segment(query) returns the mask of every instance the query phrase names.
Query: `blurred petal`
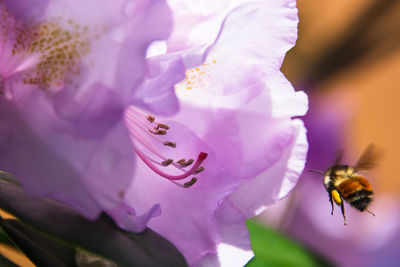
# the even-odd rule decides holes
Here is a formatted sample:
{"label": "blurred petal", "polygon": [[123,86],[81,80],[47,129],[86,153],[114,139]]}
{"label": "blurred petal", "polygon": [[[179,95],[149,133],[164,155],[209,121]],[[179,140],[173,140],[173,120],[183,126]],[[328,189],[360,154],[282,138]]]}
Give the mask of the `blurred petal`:
{"label": "blurred petal", "polygon": [[[135,91],[145,78],[146,70],[146,48],[152,41],[167,38],[171,29],[170,9],[163,0],[135,1],[116,0],[111,3],[104,1],[65,1],[55,0],[38,2],[44,7],[38,11],[26,1],[17,1],[22,5],[17,5],[8,1],[0,3],[2,34],[8,38],[2,38],[0,64],[1,88],[0,151],[0,169],[14,173],[29,192],[39,195],[49,196],[71,205],[88,218],[93,219],[103,210],[112,212],[122,206],[124,193],[131,181],[135,164],[134,150],[123,120],[123,113],[127,104],[132,102]],[[154,207],[136,218],[133,209],[125,210],[129,216],[119,216],[117,223],[125,224],[125,218],[129,217],[132,229],[143,229],[149,218],[158,214]],[[21,17],[32,14],[31,20],[19,21],[12,16]],[[171,83],[170,88],[175,81],[166,81]]]}
{"label": "blurred petal", "polygon": [[[130,142],[129,137],[121,121],[117,121],[99,136],[88,135],[79,131],[79,126],[60,121],[41,92],[36,94],[29,97],[31,103],[19,108],[6,101],[2,101],[1,123],[3,132],[9,133],[10,137],[9,142],[2,142],[1,153],[1,168],[16,175],[28,190],[35,194],[50,196],[69,204],[88,217],[93,218],[100,212],[100,208],[112,208],[119,204],[121,193],[130,182],[134,164],[134,153],[129,146]],[[95,129],[97,124],[92,124]],[[47,114],[46,118],[43,114]]]}
{"label": "blurred petal", "polygon": [[9,11],[16,19],[20,20],[24,20],[28,21],[34,19],[39,19],[46,11],[46,9],[50,1],[51,0],[2,0],[2,2]]}
{"label": "blurred petal", "polygon": [[[67,202],[81,212],[85,213],[89,217],[93,218],[100,212],[99,207],[94,198],[89,192],[88,188],[84,184],[76,170],[66,162],[50,148],[44,143],[47,137],[38,135],[25,120],[23,113],[7,101],[1,99],[0,126],[3,137],[0,146],[0,165],[2,170],[12,172],[19,178],[21,183],[32,193],[37,194],[42,194],[54,197],[59,200]],[[73,198],[69,197],[72,195],[76,196]]]}

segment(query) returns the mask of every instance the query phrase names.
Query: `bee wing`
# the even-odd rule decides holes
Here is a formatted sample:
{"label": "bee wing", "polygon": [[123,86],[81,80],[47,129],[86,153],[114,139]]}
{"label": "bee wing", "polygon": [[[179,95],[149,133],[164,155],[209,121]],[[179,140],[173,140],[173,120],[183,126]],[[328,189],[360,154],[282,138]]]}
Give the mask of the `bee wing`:
{"label": "bee wing", "polygon": [[343,150],[340,150],[336,152],[336,156],[335,158],[334,165],[338,165],[340,162],[343,156]]}
{"label": "bee wing", "polygon": [[377,152],[374,144],[372,142],[365,150],[362,154],[357,162],[354,167],[354,169],[358,171],[363,170],[367,170],[373,168],[380,157],[380,154],[378,153]]}

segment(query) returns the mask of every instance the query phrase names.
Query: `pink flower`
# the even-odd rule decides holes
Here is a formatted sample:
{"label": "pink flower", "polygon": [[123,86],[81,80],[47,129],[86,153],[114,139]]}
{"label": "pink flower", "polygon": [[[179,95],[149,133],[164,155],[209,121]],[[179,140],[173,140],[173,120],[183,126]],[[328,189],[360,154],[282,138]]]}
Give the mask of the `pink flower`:
{"label": "pink flower", "polygon": [[[172,27],[170,9],[163,0],[135,1],[118,0],[114,1],[60,1],[2,0],[0,4],[0,79],[0,91],[0,169],[14,174],[29,192],[38,195],[48,196],[69,204],[90,219],[96,218],[102,210],[111,211],[123,206],[133,215],[135,211],[123,205],[123,190],[130,184],[135,166],[135,156],[127,130],[123,122],[123,113],[126,106],[137,103],[135,95],[146,89],[145,82],[147,71],[145,54],[148,46],[152,41],[168,38]],[[132,218],[136,231],[142,231],[149,217],[159,213],[157,206],[141,216]],[[172,89],[175,83],[182,79],[182,75],[164,76],[163,87]],[[170,66],[178,73],[184,73],[183,65],[177,61]],[[167,107],[172,111],[177,109],[176,103]],[[165,97],[167,103],[170,96]]]}
{"label": "pink flower", "polygon": [[[137,232],[142,230],[151,218],[149,226],[173,242],[191,265],[203,266],[227,264],[226,259],[236,261],[229,266],[245,264],[252,255],[244,220],[258,214],[271,204],[286,196],[296,183],[304,165],[307,148],[305,129],[301,121],[291,117],[304,115],[307,109],[307,96],[301,92],[296,92],[280,71],[285,52],[294,45],[297,37],[297,12],[295,1],[289,0],[248,3],[244,1],[199,2],[195,1],[168,1],[173,13],[163,0],[132,1],[124,0],[50,1],[4,0],[0,6],[2,31],[0,69],[1,80],[0,115],[0,169],[13,173],[31,193],[47,196],[66,202],[88,218],[96,218],[103,209],[124,229]],[[236,257],[224,257],[224,253],[234,250]]]}
{"label": "pink flower", "polygon": [[[180,111],[173,116],[156,116],[154,122],[149,122],[147,113],[141,114],[137,107],[131,107],[126,114],[126,119],[137,154],[144,161],[138,161],[134,180],[125,194],[127,204],[140,213],[146,212],[157,204],[161,205],[162,215],[151,220],[148,225],[174,243],[184,255],[191,266],[243,266],[252,256],[245,220],[262,212],[269,205],[286,196],[294,186],[304,166],[307,148],[304,126],[299,119],[290,119],[294,116],[304,115],[307,109],[307,99],[304,93],[296,92],[279,70],[287,50],[294,45],[297,35],[297,12],[294,1],[268,1],[261,3],[226,1],[226,5],[214,7],[212,2],[203,4],[196,1],[170,1],[176,24],[169,40],[154,47],[155,58],[164,57],[176,58],[182,57],[187,70],[185,79],[176,85],[175,89],[180,105]],[[198,162],[204,152],[209,156],[195,168],[180,166],[179,160]],[[158,122],[169,126],[160,134],[152,134],[160,128]],[[195,176],[197,180],[190,188],[182,188],[183,183],[190,183]],[[209,28],[210,35],[200,33],[202,25]],[[120,220],[120,226],[128,229],[129,220]],[[186,176],[181,182],[171,176]],[[199,173],[194,172],[199,166],[203,167]],[[182,22],[188,17],[189,26]],[[225,258],[224,253],[231,253]]]}

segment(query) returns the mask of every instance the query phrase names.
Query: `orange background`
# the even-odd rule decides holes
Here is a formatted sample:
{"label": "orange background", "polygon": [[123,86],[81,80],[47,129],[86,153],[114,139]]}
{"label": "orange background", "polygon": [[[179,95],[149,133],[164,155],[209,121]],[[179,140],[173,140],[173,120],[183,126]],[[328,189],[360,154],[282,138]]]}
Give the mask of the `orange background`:
{"label": "orange background", "polygon": [[[299,38],[296,46],[288,53],[282,69],[290,81],[296,85],[300,85],[307,76],[312,76],[313,64],[318,61],[334,47],[353,34],[360,32],[355,40],[371,48],[356,60],[352,61],[346,66],[338,68],[325,77],[312,89],[312,93],[324,98],[335,97],[339,100],[334,104],[340,109],[348,109],[352,115],[345,129],[340,129],[344,134],[345,153],[350,154],[352,159],[358,157],[369,143],[373,142],[384,150],[384,157],[374,172],[374,187],[376,192],[396,194],[400,193],[399,165],[400,151],[400,23],[400,1],[371,1],[359,0],[349,1],[341,0],[333,1],[309,0],[305,1],[299,0],[298,5],[300,22],[299,27]],[[373,16],[377,11],[379,2],[387,2],[388,8],[378,16]]]}

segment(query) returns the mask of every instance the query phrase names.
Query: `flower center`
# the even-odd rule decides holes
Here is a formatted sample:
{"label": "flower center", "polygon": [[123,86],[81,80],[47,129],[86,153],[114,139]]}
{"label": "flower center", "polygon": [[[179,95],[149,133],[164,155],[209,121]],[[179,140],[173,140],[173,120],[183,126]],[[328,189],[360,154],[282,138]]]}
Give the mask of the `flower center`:
{"label": "flower center", "polygon": [[62,87],[66,83],[72,83],[72,81],[66,79],[66,75],[79,75],[81,71],[80,64],[80,59],[90,51],[89,27],[80,25],[71,20],[64,21],[60,18],[39,24],[27,27],[16,21],[3,5],[0,4],[0,68],[1,84],[0,89],[4,90],[3,85],[9,77],[16,75],[21,75],[19,80],[26,84],[36,85],[45,90],[50,89],[54,90],[58,87]]}
{"label": "flower center", "polygon": [[[196,183],[197,179],[198,178],[193,176],[203,171],[205,169],[201,165],[207,157],[207,153],[201,152],[198,154],[196,160],[192,158],[188,159],[184,158],[177,160],[167,157],[162,151],[164,148],[175,149],[178,144],[175,142],[160,138],[167,136],[170,126],[156,121],[156,117],[144,113],[140,110],[134,107],[130,107],[125,113],[125,121],[130,131],[133,143],[135,148],[135,152],[148,167],[160,176],[180,186],[187,188]],[[183,184],[176,182],[190,177],[191,179]],[[170,174],[163,170],[171,170],[168,172],[177,171],[180,173],[178,174]]]}
{"label": "flower center", "polygon": [[185,71],[185,79],[176,85],[175,87],[178,92],[177,93],[183,94],[187,93],[187,90],[198,90],[204,87],[208,86],[208,85],[210,78],[212,72],[215,67],[216,61],[214,58],[212,61],[207,61],[200,66],[189,69]]}

